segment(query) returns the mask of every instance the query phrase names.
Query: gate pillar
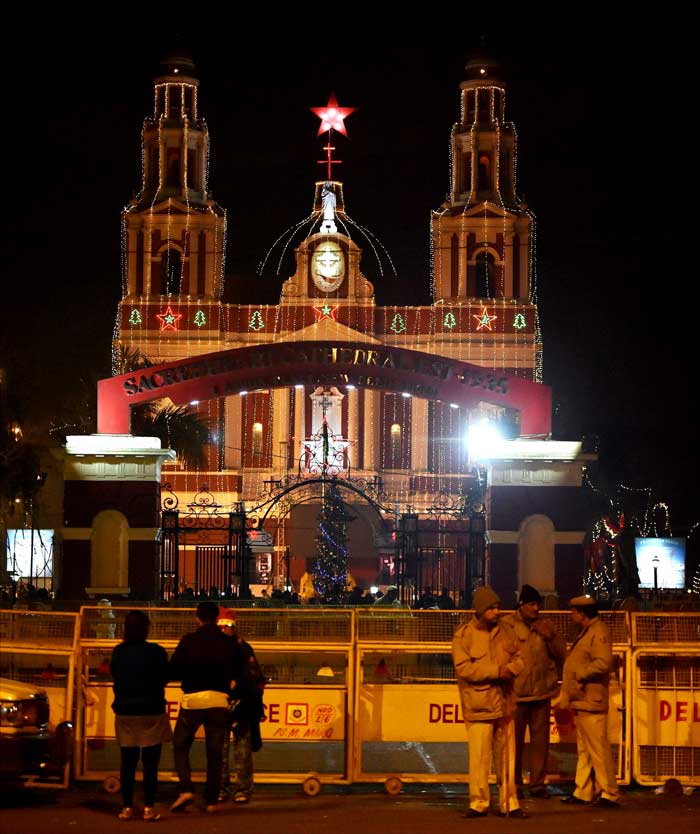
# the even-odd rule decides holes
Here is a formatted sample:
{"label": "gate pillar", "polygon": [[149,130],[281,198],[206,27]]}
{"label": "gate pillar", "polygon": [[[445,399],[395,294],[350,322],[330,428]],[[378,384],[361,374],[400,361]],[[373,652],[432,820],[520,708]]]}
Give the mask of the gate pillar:
{"label": "gate pillar", "polygon": [[160,501],[160,477],[162,460],[176,458],[172,450],[162,449],[158,438],[103,434],[68,437],[64,454],[64,517],[62,557],[58,576],[58,593],[63,598],[77,599],[131,595],[138,599],[154,599],[156,595]]}

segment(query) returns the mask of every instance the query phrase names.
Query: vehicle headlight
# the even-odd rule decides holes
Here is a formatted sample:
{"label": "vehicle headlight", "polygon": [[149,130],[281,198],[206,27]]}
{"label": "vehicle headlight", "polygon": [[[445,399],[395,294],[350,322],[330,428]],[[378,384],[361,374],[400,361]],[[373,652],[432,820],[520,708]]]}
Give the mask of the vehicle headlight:
{"label": "vehicle headlight", "polygon": [[0,725],[16,727],[33,726],[41,728],[49,722],[49,705],[46,698],[32,698],[19,701],[0,701]]}

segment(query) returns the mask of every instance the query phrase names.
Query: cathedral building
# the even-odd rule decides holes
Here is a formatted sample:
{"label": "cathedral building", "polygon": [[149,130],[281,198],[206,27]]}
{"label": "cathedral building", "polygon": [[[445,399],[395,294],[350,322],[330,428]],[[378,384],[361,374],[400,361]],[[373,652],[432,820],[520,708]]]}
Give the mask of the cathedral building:
{"label": "cathedral building", "polygon": [[[203,493],[219,508],[239,508],[258,522],[249,535],[255,559],[253,583],[298,586],[314,558],[321,493],[300,488],[330,474],[353,488],[347,495],[349,571],[360,584],[393,584],[401,571],[415,594],[425,586],[446,586],[456,596],[470,585],[488,581],[508,593],[527,580],[546,591],[567,590],[580,572],[581,521],[570,508],[580,486],[583,461],[579,444],[550,441],[548,424],[534,433],[521,423],[521,411],[489,395],[512,379],[540,389],[542,352],[537,306],[534,215],[516,194],[517,136],[506,110],[506,88],[495,62],[481,56],[468,61],[457,101],[459,116],[450,136],[451,189],[447,200],[431,214],[431,274],[424,275],[433,300],[425,306],[382,306],[362,269],[367,258],[385,258],[380,242],[346,211],[352,188],[332,176],[308,186],[312,213],[278,241],[278,248],[294,253],[295,268],[281,278],[277,305],[237,303],[225,293],[226,213],[211,197],[208,167],[210,137],[199,103],[199,78],[187,55],[168,57],[154,81],[153,113],[144,121],[142,189],[123,211],[123,292],[118,312],[115,357],[134,347],[155,363],[174,363],[194,357],[265,345],[330,343],[368,364],[387,347],[420,352],[429,361],[469,362],[485,395],[468,406],[421,395],[407,371],[405,390],[383,390],[346,378],[329,385],[307,373],[302,361],[285,384],[230,392],[188,405],[207,421],[211,434],[204,471],[187,470],[177,461],[163,464],[163,491],[181,509],[196,505]],[[499,452],[480,460],[467,439],[470,427],[488,423],[505,437]],[[181,538],[180,547],[192,551],[221,546],[215,530]],[[204,583],[191,566],[179,584]],[[400,566],[398,551],[409,540],[410,559]]]}

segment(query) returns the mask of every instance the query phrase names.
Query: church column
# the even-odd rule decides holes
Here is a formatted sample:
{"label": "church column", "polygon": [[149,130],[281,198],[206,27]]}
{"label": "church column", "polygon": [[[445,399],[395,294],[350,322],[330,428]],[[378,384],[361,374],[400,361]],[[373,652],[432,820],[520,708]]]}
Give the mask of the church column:
{"label": "church column", "polygon": [[296,468],[300,459],[302,446],[305,439],[305,420],[306,394],[304,386],[295,388],[294,407],[294,433],[292,458],[294,463],[294,468]]}
{"label": "church column", "polygon": [[364,458],[363,469],[368,470],[378,470],[380,463],[380,427],[379,423],[381,410],[379,400],[380,392],[365,389],[364,425],[365,429],[364,436]]}
{"label": "church column", "polygon": [[427,471],[428,465],[428,401],[424,399],[413,397],[411,402],[412,414],[411,438],[412,442],[411,451],[411,467],[414,473],[421,471]]}
{"label": "church column", "polygon": [[459,233],[458,266],[458,289],[459,297],[464,299],[468,297],[468,250],[467,246],[468,240],[468,234],[463,228]]}
{"label": "church column", "polygon": [[504,249],[503,253],[504,265],[504,296],[507,298],[513,298],[513,241],[514,233],[509,230],[504,234]]}
{"label": "church column", "polygon": [[226,444],[225,453],[225,467],[228,469],[240,469],[242,466],[242,439],[241,435],[242,419],[242,398],[238,395],[226,397],[225,410],[225,440]]}
{"label": "church column", "polygon": [[527,233],[520,235],[520,282],[519,286],[520,298],[524,300],[529,299],[530,293],[530,277],[529,272],[530,268],[529,251],[529,237]]}
{"label": "church column", "polygon": [[361,450],[359,446],[359,392],[355,389],[350,389],[347,391],[348,415],[348,433],[349,447],[348,451],[351,469],[357,469],[361,468]]}
{"label": "church column", "polygon": [[272,470],[287,469],[287,446],[289,439],[288,435],[289,417],[289,392],[287,388],[273,389],[273,419],[272,436],[273,440],[272,451]]}

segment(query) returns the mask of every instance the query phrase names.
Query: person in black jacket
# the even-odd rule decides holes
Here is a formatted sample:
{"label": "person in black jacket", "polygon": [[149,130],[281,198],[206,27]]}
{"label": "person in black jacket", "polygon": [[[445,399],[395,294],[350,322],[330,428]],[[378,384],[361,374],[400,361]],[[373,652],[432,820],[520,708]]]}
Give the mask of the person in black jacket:
{"label": "person in black jacket", "polygon": [[199,628],[181,639],[171,659],[170,666],[170,680],[180,680],[183,696],[174,732],[174,756],[180,784],[180,794],[170,808],[174,811],[182,811],[194,801],[189,754],[196,733],[200,726],[204,726],[206,744],[207,774],[205,793],[206,811],[211,812],[218,810],[217,802],[222,770],[222,753],[226,734],[230,726],[229,696],[243,676],[243,661],[237,642],[224,635],[217,625],[218,607],[213,601],[203,601],[197,606],[196,617]]}
{"label": "person in black jacket", "polygon": [[113,652],[110,667],[113,680],[114,698],[112,708],[115,713],[116,734],[121,753],[121,768],[120,773],[123,808],[119,815],[120,820],[131,820],[134,816],[133,797],[136,767],[141,756],[143,766],[144,800],[143,818],[147,821],[156,821],[161,815],[154,809],[158,779],[158,768],[162,744],[172,739],[172,730],[166,713],[165,686],[168,680],[168,660],[166,651],[159,644],[147,642],[150,620],[144,612],[135,610],[128,613],[125,619],[123,642],[116,646]]}

